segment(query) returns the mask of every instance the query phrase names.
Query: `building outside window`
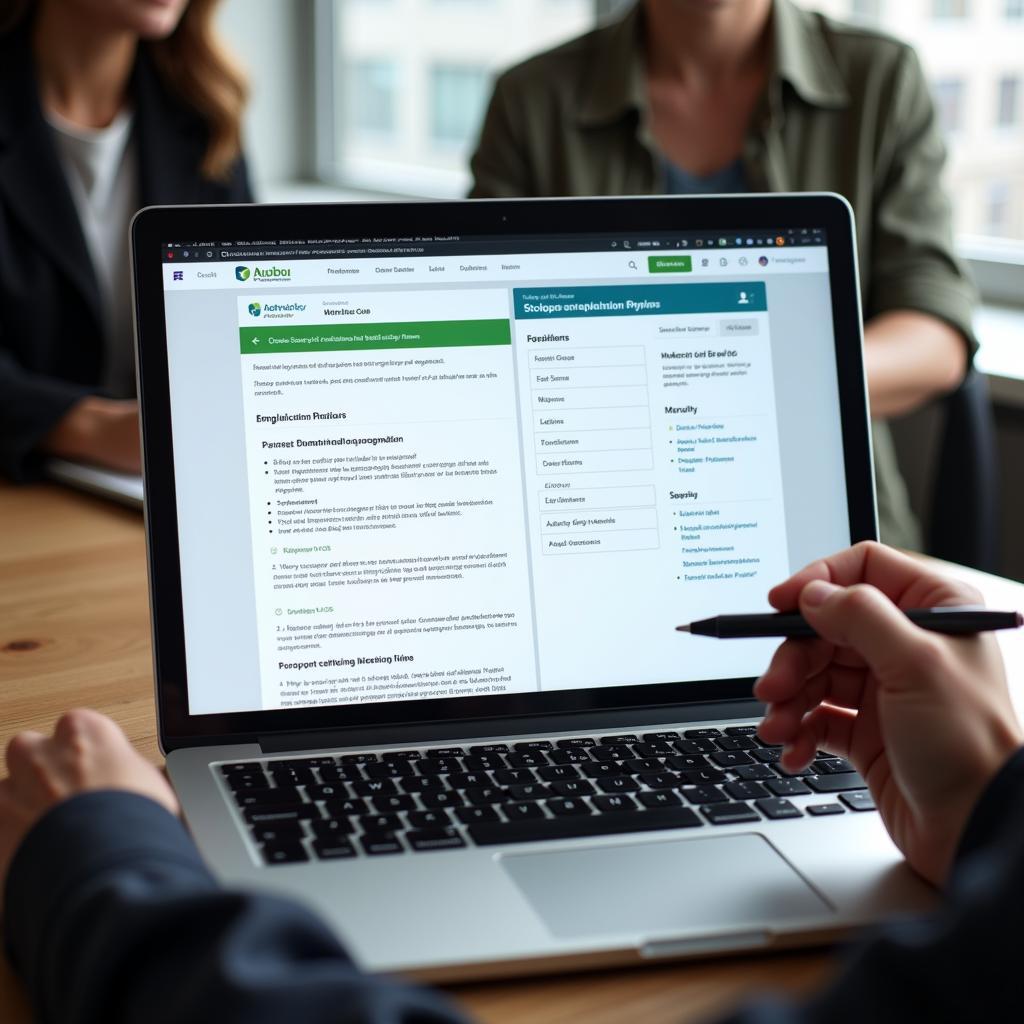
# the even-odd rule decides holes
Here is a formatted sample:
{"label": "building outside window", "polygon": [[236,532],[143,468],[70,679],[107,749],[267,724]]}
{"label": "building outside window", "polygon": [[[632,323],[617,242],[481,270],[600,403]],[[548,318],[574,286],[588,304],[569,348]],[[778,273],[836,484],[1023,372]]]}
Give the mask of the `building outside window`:
{"label": "building outside window", "polygon": [[1004,0],[1004,16],[1009,20],[1019,20],[1024,19],[1024,0]]}
{"label": "building outside window", "polygon": [[[432,141],[441,147],[456,148],[464,156],[474,140],[489,97],[491,77],[486,68],[454,65],[439,65],[430,69],[429,76],[430,131]],[[455,0],[435,0],[435,2],[455,2]]]}
{"label": "building outside window", "polygon": [[932,16],[937,19],[963,18],[967,16],[968,12],[968,4],[967,0],[932,0]]}
{"label": "building outside window", "polygon": [[395,118],[397,75],[395,66],[391,61],[379,59],[363,59],[352,62],[348,67],[346,97],[347,101],[348,121],[354,131],[363,135],[380,137],[392,135],[396,128]]}
{"label": "building outside window", "polygon": [[951,133],[959,131],[963,126],[964,95],[965,91],[964,82],[958,79],[938,79],[932,84],[939,121],[944,132]]}
{"label": "building outside window", "polygon": [[1015,127],[1019,121],[1019,105],[1020,79],[1015,76],[1004,76],[999,79],[997,86],[997,99],[996,122],[997,126],[1002,128]]}
{"label": "building outside window", "polygon": [[1006,234],[1010,222],[1011,204],[1011,189],[1008,183],[1004,181],[995,181],[990,184],[988,190],[986,214],[987,233],[994,236],[1001,236]]}

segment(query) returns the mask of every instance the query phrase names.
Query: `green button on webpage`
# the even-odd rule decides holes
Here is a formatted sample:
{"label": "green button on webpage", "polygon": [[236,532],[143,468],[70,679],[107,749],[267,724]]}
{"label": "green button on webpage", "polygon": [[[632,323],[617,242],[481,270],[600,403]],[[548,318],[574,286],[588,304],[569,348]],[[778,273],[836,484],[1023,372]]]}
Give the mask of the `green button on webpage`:
{"label": "green button on webpage", "polygon": [[648,267],[650,273],[684,273],[692,271],[692,257],[688,255],[681,255],[677,256],[648,256]]}

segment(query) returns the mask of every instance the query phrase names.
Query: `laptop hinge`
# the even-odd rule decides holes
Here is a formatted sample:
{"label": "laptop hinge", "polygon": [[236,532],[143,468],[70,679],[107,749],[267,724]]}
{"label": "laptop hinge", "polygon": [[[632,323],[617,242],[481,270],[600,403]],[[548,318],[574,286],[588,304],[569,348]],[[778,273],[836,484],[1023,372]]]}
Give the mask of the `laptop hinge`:
{"label": "laptop hinge", "polygon": [[634,726],[684,723],[741,718],[758,718],[764,711],[763,705],[751,700],[712,702],[687,705],[512,717],[355,728],[271,734],[257,739],[264,753],[277,753],[292,750],[400,745],[548,732],[624,730]]}

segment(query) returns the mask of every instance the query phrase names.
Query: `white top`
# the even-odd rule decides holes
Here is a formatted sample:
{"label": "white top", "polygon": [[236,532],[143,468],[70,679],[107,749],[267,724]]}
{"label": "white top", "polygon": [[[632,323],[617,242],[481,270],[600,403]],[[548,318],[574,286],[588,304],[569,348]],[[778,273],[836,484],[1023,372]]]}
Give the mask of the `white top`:
{"label": "white top", "polygon": [[100,290],[104,328],[105,353],[102,386],[116,397],[134,397],[135,379],[132,328],[128,231],[130,219],[138,207],[137,157],[131,135],[133,114],[125,109],[104,129],[89,129],[74,125],[52,112],[46,114],[78,214]]}

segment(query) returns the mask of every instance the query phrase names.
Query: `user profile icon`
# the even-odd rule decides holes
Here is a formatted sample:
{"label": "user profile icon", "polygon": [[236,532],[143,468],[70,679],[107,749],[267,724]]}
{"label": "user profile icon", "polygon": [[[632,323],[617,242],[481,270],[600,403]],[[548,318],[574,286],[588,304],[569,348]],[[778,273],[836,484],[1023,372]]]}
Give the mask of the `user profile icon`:
{"label": "user profile icon", "polygon": [[750,304],[749,294],[745,291],[741,291],[739,294],[738,304],[743,305]]}
{"label": "user profile icon", "polygon": [[765,267],[768,265],[769,261],[767,257],[763,255],[758,258],[758,262],[760,266]]}

